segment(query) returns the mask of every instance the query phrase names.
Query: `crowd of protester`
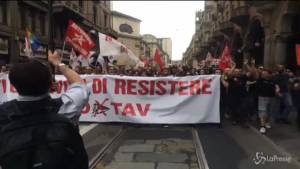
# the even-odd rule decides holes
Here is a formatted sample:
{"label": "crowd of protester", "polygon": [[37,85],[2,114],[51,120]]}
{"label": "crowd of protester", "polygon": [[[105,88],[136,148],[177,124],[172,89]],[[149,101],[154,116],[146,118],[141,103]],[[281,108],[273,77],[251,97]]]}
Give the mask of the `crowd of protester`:
{"label": "crowd of protester", "polygon": [[[99,64],[98,66],[84,67],[76,66],[75,71],[80,74],[105,74],[127,76],[145,76],[149,77],[170,76],[187,76],[196,75],[217,74],[221,75],[221,99],[220,103],[221,121],[222,121],[226,118],[231,120],[233,125],[239,124],[243,127],[247,128],[249,123],[253,118],[257,119],[260,125],[260,132],[264,133],[271,128],[271,122],[286,124],[291,124],[290,112],[296,110],[298,114],[296,121],[300,132],[300,80],[299,75],[297,75],[289,69],[286,69],[283,65],[279,65],[272,70],[259,66],[260,67],[255,66],[255,61],[253,60],[249,63],[246,59],[243,68],[236,68],[235,64],[233,61],[231,67],[222,71],[215,65],[203,64],[198,69],[183,65],[169,65],[162,69],[156,65],[144,67],[129,67],[113,65],[102,68]],[[8,71],[6,67],[2,67],[1,72],[6,72]]]}
{"label": "crowd of protester", "polygon": [[244,127],[248,127],[248,123],[251,119],[251,117],[257,117],[260,125],[260,132],[265,134],[268,129],[271,129],[271,122],[286,124],[291,124],[290,117],[290,113],[295,109],[298,114],[296,121],[300,131],[300,90],[299,86],[300,78],[294,74],[291,70],[287,69],[282,65],[279,65],[273,70],[262,67],[262,66],[256,68],[254,60],[249,65],[248,61],[245,61],[243,69],[235,68],[234,63],[231,69],[225,69],[221,77],[221,101],[220,105],[221,113],[221,118],[230,117],[233,125],[239,124]]}

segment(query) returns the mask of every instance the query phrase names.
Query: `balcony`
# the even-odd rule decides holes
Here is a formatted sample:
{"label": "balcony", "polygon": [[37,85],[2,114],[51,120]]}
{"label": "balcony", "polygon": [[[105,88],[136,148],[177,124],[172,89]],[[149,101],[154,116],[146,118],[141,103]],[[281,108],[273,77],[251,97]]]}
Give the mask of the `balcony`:
{"label": "balcony", "polygon": [[217,4],[217,10],[219,13],[223,13],[224,9],[225,5],[224,7],[225,3],[225,1],[218,1]]}
{"label": "balcony", "polygon": [[212,21],[217,21],[218,19],[218,17],[216,13],[213,13],[212,16]]}
{"label": "balcony", "polygon": [[201,49],[206,48],[209,46],[209,43],[207,42],[203,42],[205,43],[200,44],[200,48],[203,48]]}
{"label": "balcony", "polygon": [[223,33],[217,30],[213,32],[213,34],[212,38],[216,40],[216,41],[221,40],[225,37],[224,36]]}
{"label": "balcony", "polygon": [[213,10],[214,8],[213,4],[209,4],[205,5],[205,10]]}
{"label": "balcony", "polygon": [[245,4],[249,6],[257,6],[255,7],[267,6],[271,5],[271,6],[275,5],[274,6],[278,4],[279,3],[281,2],[279,1],[264,1],[260,0],[262,1],[245,1]]}
{"label": "balcony", "polygon": [[233,10],[231,14],[231,16],[230,21],[240,26],[242,26],[246,25],[249,19],[248,7],[246,6],[241,6],[239,7],[238,7],[234,9]]}
{"label": "balcony", "polygon": [[212,46],[216,44],[217,42],[213,37],[209,37],[208,40],[209,47],[210,46]]}
{"label": "balcony", "polygon": [[220,31],[225,34],[227,35],[231,35],[233,33],[233,29],[234,27],[232,23],[227,21],[220,23]]}
{"label": "balcony", "polygon": [[60,13],[64,12],[64,14],[72,16],[74,16],[75,13],[75,16],[82,18],[84,18],[83,11],[81,7],[80,7],[75,3],[71,1],[54,1],[53,4],[53,12],[56,13]]}

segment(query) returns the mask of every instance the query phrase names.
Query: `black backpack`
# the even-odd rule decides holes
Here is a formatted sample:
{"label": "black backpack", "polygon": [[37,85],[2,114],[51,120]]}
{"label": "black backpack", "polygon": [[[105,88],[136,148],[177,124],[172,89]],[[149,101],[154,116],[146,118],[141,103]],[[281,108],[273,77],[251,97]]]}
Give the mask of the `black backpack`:
{"label": "black backpack", "polygon": [[88,169],[88,159],[81,136],[75,126],[66,118],[56,113],[46,112],[48,113],[36,113],[20,117],[13,120],[2,128],[0,132],[0,168],[5,169]]}

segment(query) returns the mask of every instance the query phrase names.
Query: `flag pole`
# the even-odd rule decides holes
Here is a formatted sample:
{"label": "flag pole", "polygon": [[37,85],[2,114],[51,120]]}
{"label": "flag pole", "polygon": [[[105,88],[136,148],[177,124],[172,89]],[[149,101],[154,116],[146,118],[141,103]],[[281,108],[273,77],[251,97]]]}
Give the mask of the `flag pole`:
{"label": "flag pole", "polygon": [[[49,8],[48,13],[49,27],[48,25],[49,30],[48,43],[48,51],[51,50],[53,53],[54,51],[54,43],[53,36],[54,38],[53,33],[53,10],[52,12],[53,6],[53,2],[52,0],[48,0],[48,6]],[[53,76],[52,77],[52,81],[55,82],[55,67],[51,64],[50,63],[51,67]],[[48,61],[48,53],[47,52],[46,57]]]}
{"label": "flag pole", "polygon": [[54,39],[53,32],[53,13],[52,9],[53,7],[52,2],[53,4],[52,0],[48,0],[49,9],[48,12],[49,26],[49,30],[48,45],[48,50],[51,50],[53,53],[54,47],[54,42],[53,37]]}
{"label": "flag pole", "polygon": [[65,47],[65,41],[64,39],[62,50],[62,56],[63,58]]}
{"label": "flag pole", "polygon": [[70,56],[68,57],[70,57],[68,62],[68,66],[70,66],[71,55],[73,52],[73,47],[71,50]]}

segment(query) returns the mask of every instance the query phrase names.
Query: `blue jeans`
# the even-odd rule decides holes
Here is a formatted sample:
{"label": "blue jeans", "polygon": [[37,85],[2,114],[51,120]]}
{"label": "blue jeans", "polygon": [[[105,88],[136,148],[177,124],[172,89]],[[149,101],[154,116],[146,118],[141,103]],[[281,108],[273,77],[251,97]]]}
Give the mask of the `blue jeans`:
{"label": "blue jeans", "polygon": [[276,119],[281,119],[288,120],[288,117],[290,113],[291,112],[293,107],[291,94],[287,92],[282,94],[282,97],[277,97],[276,100],[277,98],[277,103],[279,102],[279,104],[274,104],[273,106],[275,106],[274,109],[275,107],[274,115]]}

